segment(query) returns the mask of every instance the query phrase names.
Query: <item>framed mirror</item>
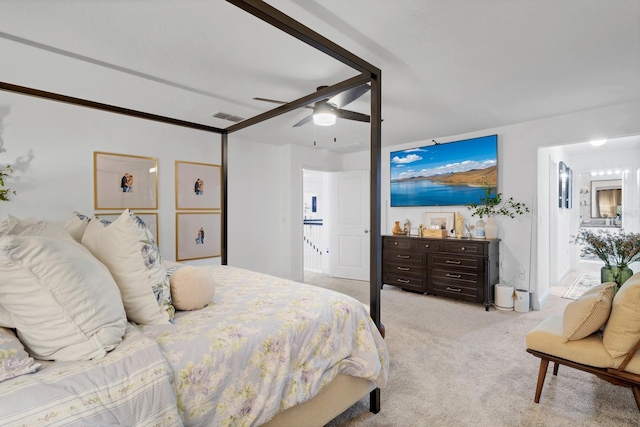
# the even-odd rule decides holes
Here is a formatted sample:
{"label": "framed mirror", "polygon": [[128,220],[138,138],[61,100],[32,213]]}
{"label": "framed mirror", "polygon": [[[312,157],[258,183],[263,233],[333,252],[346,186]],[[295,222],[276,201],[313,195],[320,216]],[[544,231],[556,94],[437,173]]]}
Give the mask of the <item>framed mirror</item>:
{"label": "framed mirror", "polygon": [[615,218],[622,213],[622,180],[618,179],[612,180],[597,180],[591,181],[591,218]]}

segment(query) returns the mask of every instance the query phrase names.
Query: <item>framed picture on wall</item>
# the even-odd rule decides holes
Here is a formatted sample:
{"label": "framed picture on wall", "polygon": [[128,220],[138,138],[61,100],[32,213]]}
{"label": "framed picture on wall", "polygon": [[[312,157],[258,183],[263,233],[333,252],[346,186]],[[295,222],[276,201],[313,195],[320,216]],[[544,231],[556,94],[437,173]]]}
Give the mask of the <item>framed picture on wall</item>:
{"label": "framed picture on wall", "polygon": [[221,209],[221,169],[220,165],[191,162],[181,161],[175,161],[176,210],[204,209],[211,210]]}
{"label": "framed picture on wall", "polygon": [[206,258],[211,258],[221,256],[221,213],[217,212],[178,212],[176,215],[176,261],[181,261]]}
{"label": "framed picture on wall", "polygon": [[100,152],[94,152],[94,210],[122,210],[126,208],[135,209],[152,209],[157,210],[158,206],[157,197],[158,190],[157,171],[157,158]]}
{"label": "framed picture on wall", "polygon": [[[157,246],[160,246],[159,242],[158,225],[158,214],[154,212],[146,213],[141,213],[135,212],[138,217],[142,219],[145,224],[152,234]],[[95,213],[94,215],[112,222],[116,220],[122,213]]]}

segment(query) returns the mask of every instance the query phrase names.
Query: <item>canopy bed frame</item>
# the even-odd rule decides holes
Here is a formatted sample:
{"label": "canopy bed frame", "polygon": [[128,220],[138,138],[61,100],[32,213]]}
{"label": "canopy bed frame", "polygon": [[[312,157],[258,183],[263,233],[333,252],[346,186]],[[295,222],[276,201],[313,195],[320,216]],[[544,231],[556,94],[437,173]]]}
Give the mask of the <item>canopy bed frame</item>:
{"label": "canopy bed frame", "polygon": [[[225,128],[219,128],[116,106],[12,84],[0,81],[1,90],[37,97],[168,124],[220,134],[221,141],[222,182],[221,265],[227,265],[227,183],[229,134],[337,94],[360,85],[367,83],[371,85],[370,108],[370,231],[370,316],[380,331],[381,327],[380,317],[381,251],[382,241],[380,231],[381,216],[380,205],[381,143],[381,70],[341,47],[262,1],[256,0],[226,0],[265,22],[317,49],[355,70],[359,74],[346,80],[324,88],[268,111]],[[348,385],[345,393],[339,383],[347,381],[343,377],[340,381],[335,381],[308,402],[283,412],[279,415],[292,411],[291,425],[295,425],[297,417],[308,417],[309,413],[317,415],[334,409],[337,400],[341,407],[331,418],[343,411],[370,391],[370,412],[377,413],[380,409],[380,389],[371,390],[363,380]],[[304,405],[315,400],[318,404],[315,408],[305,409]],[[283,417],[271,421],[281,425],[287,422]]]}

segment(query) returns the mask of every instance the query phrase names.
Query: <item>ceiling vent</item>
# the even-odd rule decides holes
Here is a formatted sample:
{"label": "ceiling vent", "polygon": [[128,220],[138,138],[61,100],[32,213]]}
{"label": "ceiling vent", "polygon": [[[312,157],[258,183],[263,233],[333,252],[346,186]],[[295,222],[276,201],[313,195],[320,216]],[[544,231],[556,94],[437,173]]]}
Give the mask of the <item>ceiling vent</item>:
{"label": "ceiling vent", "polygon": [[235,122],[240,122],[244,120],[245,120],[245,118],[237,116],[222,112],[217,112],[212,115],[212,117],[230,121]]}

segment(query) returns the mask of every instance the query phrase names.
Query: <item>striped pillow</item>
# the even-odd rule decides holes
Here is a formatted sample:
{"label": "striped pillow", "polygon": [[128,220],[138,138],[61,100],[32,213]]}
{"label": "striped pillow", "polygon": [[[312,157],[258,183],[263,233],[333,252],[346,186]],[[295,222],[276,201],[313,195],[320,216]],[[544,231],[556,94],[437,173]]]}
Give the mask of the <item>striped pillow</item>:
{"label": "striped pillow", "polygon": [[612,303],[616,284],[613,282],[607,282],[590,289],[577,299],[566,306],[563,316],[563,338],[565,342],[582,339],[597,331],[605,325],[611,312]]}

